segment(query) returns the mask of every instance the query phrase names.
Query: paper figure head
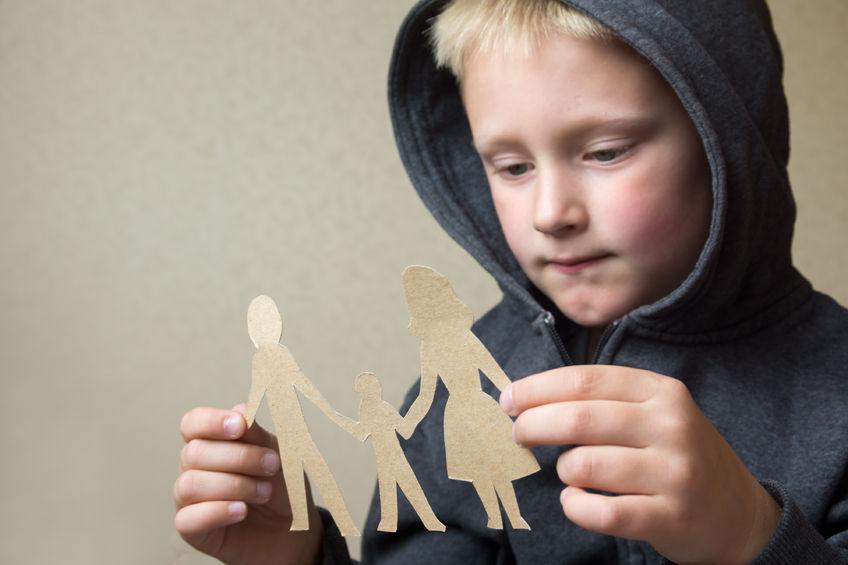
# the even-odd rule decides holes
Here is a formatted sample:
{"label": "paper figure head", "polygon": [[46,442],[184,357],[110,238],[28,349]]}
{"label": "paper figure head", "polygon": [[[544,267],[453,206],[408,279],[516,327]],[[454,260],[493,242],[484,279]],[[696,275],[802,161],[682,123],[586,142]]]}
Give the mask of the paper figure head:
{"label": "paper figure head", "polygon": [[247,319],[249,335],[254,345],[258,348],[263,345],[273,344],[278,344],[282,334],[282,321],[280,313],[274,301],[269,296],[261,295],[253,299],[249,305]]}
{"label": "paper figure head", "polygon": [[437,327],[456,326],[466,329],[470,328],[474,320],[473,312],[456,297],[447,278],[429,267],[423,266],[408,266],[403,273],[403,280],[410,317],[409,330],[411,334],[420,336]]}
{"label": "paper figure head", "polygon": [[354,387],[356,392],[363,398],[382,398],[382,393],[381,384],[374,373],[365,372],[358,375],[355,381]]}

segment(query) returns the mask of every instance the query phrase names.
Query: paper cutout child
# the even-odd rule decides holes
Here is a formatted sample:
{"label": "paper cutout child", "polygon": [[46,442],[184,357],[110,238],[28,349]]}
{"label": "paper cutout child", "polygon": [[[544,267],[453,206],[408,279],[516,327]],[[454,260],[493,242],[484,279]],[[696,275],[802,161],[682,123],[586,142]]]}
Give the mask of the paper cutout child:
{"label": "paper cutout child", "polygon": [[267,395],[277,437],[283,472],[294,519],[289,530],[309,530],[309,521],[304,471],[308,471],[310,478],[320,492],[342,535],[360,535],[348,511],[335,479],[311,437],[304,419],[298,395],[299,391],[322,410],[324,414],[345,430],[354,423],[336,412],[302,372],[287,348],[280,344],[282,332],[282,319],[274,301],[266,296],[258,296],[251,303],[248,310],[248,329],[250,337],[257,349],[252,362],[252,383],[244,416],[249,427],[253,422],[263,396]]}
{"label": "paper cutout child", "polygon": [[381,518],[377,530],[385,532],[397,532],[397,489],[400,488],[421,519],[426,528],[431,531],[445,531],[446,527],[434,514],[418,481],[405,456],[397,438],[397,433],[406,439],[411,436],[417,424],[402,418],[394,407],[382,399],[382,390],[378,378],[372,373],[361,373],[355,381],[355,389],[360,396],[359,421],[351,426],[348,431],[363,443],[370,435],[377,468]]}
{"label": "paper cutout child", "polygon": [[402,275],[411,318],[409,332],[421,338],[421,377],[419,394],[404,417],[416,426],[430,409],[435,393],[437,378],[441,378],[449,393],[444,414],[444,436],[448,476],[452,479],[472,482],[488,515],[488,528],[503,529],[503,523],[498,503],[500,499],[512,527],[518,529],[530,529],[522,517],[511,481],[535,473],[540,468],[531,451],[516,444],[512,438],[512,420],[503,412],[498,403],[481,388],[479,370],[499,389],[503,390],[510,382],[503,370],[470,329],[474,319],[472,311],[456,297],[446,277],[427,267],[410,265]]}

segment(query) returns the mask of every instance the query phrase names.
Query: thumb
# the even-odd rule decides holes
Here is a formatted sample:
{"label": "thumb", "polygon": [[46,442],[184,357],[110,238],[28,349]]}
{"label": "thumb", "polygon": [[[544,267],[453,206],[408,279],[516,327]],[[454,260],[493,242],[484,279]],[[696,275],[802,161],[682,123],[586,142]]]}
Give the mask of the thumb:
{"label": "thumb", "polygon": [[[279,450],[276,436],[263,428],[255,421],[252,426],[244,433],[240,439],[245,442],[269,448],[279,452]],[[232,410],[244,416],[246,406],[243,402],[234,406]]]}

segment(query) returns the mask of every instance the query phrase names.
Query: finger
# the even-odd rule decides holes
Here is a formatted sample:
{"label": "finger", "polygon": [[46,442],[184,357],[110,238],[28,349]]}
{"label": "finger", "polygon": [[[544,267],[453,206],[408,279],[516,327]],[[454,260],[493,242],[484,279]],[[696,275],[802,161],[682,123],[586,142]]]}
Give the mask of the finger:
{"label": "finger", "polygon": [[175,516],[175,525],[177,530],[186,541],[195,547],[201,544],[205,537],[213,530],[240,522],[245,518],[247,509],[245,503],[240,501],[209,501],[190,505],[180,509]]}
{"label": "finger", "polygon": [[558,458],[556,469],[560,480],[567,485],[605,491],[620,494],[656,494],[662,492],[664,472],[655,468],[663,464],[652,457],[648,450],[614,446],[579,446],[566,451]]}
{"label": "finger", "polygon": [[206,407],[191,409],[183,417],[180,424],[180,430],[184,441],[188,442],[194,439],[216,439],[220,440],[240,438],[245,433],[246,424],[242,415],[232,411]]}
{"label": "finger", "polygon": [[224,472],[261,477],[267,477],[272,476],[280,470],[280,459],[275,451],[238,441],[214,441],[198,439],[193,439],[183,447],[181,454],[181,470],[196,469],[200,470]]}
{"label": "finger", "polygon": [[560,498],[564,513],[573,522],[584,529],[607,535],[645,541],[651,534],[652,524],[661,522],[657,519],[661,515],[659,498],[654,496],[636,495],[611,496],[589,493],[578,487],[570,486],[563,490]]}
{"label": "finger", "polygon": [[[255,420],[242,438],[242,440],[253,444],[262,446],[277,451],[279,450],[277,439],[275,435],[267,431],[258,424]],[[233,411],[243,416],[246,406],[243,402],[233,407]]]}
{"label": "finger", "polygon": [[181,508],[198,502],[227,500],[232,501],[240,500],[251,503],[263,503],[270,500],[273,490],[272,481],[258,480],[241,475],[199,470],[189,470],[182,473],[177,479],[174,485],[174,499],[177,507]]}
{"label": "finger", "polygon": [[595,399],[600,400],[613,400],[625,402],[643,402],[651,398],[664,377],[653,372],[625,367],[602,365],[580,365],[559,368],[536,374],[513,382],[501,396],[501,404],[510,415],[517,415],[530,408],[554,402]]}
{"label": "finger", "polygon": [[643,447],[650,445],[652,436],[649,427],[651,421],[642,405],[625,402],[591,400],[587,401],[561,402],[542,405],[526,410],[515,421],[513,427],[513,437],[517,444],[527,447],[542,445],[615,445],[629,447]]}

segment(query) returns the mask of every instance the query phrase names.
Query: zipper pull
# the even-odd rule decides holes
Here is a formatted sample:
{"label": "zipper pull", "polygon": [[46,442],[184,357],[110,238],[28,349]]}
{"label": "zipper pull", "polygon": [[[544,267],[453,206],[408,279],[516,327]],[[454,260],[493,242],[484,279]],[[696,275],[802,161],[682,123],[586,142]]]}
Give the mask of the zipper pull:
{"label": "zipper pull", "polygon": [[563,342],[556,329],[556,320],[554,315],[549,311],[545,311],[542,317],[542,321],[548,329],[549,334],[555,345],[559,353],[561,358],[566,365],[572,365],[573,362]]}

